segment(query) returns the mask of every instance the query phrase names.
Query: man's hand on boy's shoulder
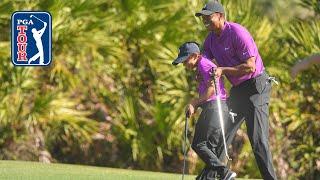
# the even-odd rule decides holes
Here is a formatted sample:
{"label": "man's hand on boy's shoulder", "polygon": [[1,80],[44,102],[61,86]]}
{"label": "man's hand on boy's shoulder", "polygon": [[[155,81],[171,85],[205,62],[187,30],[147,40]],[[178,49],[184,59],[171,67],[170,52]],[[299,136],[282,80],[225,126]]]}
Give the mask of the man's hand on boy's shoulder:
{"label": "man's hand on boy's shoulder", "polygon": [[217,67],[216,69],[215,67],[214,74],[217,79],[219,79],[222,75],[222,68],[221,67]]}

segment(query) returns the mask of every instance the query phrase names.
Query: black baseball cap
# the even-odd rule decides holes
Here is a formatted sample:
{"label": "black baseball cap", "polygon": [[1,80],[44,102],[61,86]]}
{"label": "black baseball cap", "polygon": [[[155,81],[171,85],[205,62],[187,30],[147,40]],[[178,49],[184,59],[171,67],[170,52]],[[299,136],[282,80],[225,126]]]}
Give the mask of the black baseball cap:
{"label": "black baseball cap", "polygon": [[225,14],[224,7],[219,2],[215,1],[210,0],[212,1],[208,1],[202,9],[201,11],[196,13],[195,16],[200,17],[198,16],[206,15],[210,15],[214,13],[220,13]]}
{"label": "black baseball cap", "polygon": [[186,42],[179,47],[179,52],[178,57],[171,63],[174,65],[176,65],[185,61],[191,54],[196,53],[200,53],[200,49],[198,43],[194,42]]}

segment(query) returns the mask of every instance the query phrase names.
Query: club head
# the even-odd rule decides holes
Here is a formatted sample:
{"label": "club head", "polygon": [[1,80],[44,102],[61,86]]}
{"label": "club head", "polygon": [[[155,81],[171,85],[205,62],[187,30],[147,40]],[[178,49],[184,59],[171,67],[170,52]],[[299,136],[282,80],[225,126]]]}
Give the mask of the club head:
{"label": "club head", "polygon": [[34,16],[32,15],[30,15],[30,18]]}

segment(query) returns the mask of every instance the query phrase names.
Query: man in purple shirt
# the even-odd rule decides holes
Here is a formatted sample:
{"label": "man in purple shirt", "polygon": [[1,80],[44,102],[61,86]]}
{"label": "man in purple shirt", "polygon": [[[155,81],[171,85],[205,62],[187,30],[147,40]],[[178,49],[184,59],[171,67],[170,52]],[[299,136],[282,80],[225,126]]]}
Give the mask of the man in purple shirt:
{"label": "man in purple shirt", "polygon": [[[197,178],[197,180],[202,180],[210,178],[211,175],[216,172],[220,179],[225,180],[229,180],[235,177],[237,175],[224,165],[219,159],[217,155],[222,153],[223,149],[223,142],[221,128],[219,123],[218,108],[217,104],[215,102],[217,99],[214,86],[211,82],[214,75],[212,69],[218,68],[215,64],[201,55],[198,45],[194,42],[187,42],[180,46],[178,58],[175,59],[172,64],[175,65],[182,63],[187,69],[191,70],[196,69],[197,75],[199,97],[194,99],[187,105],[186,112],[187,116],[191,117],[194,113],[197,107],[201,107],[202,111],[196,124],[194,138],[192,144],[192,148],[205,163],[207,166]],[[222,79],[218,80],[217,90],[221,100],[221,104],[224,120],[229,120],[228,108],[226,102],[226,93]]]}
{"label": "man in purple shirt", "polygon": [[271,85],[269,77],[264,70],[265,69],[257,47],[253,39],[247,29],[238,24],[226,21],[224,9],[222,5],[216,1],[209,1],[201,11],[194,15],[201,16],[204,24],[209,32],[204,44],[204,56],[209,59],[215,60],[219,66],[215,72],[216,78],[222,75],[226,76],[233,86],[230,91],[230,96],[228,100],[229,108],[238,115],[234,124],[226,124],[226,133],[227,143],[230,144],[236,132],[244,120],[246,121],[248,136],[261,174],[264,179],[276,179],[276,175],[273,167],[272,158],[268,143],[269,129],[268,119],[269,117],[269,104]]}

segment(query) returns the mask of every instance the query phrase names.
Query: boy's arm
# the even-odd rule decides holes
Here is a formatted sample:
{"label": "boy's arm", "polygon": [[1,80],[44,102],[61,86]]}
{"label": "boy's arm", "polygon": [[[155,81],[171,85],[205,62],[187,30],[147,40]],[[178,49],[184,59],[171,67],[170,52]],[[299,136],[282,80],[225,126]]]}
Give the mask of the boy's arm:
{"label": "boy's arm", "polygon": [[191,117],[194,113],[198,106],[204,102],[212,96],[215,92],[214,86],[212,85],[210,85],[207,90],[207,92],[202,95],[198,98],[194,99],[187,105],[186,109],[186,113],[187,117]]}
{"label": "boy's arm", "polygon": [[214,86],[211,84],[208,88],[206,92],[207,93],[205,93],[198,98],[193,99],[190,104],[191,104],[196,108],[201,104],[209,99],[215,92]]}

